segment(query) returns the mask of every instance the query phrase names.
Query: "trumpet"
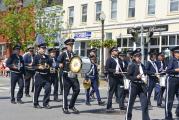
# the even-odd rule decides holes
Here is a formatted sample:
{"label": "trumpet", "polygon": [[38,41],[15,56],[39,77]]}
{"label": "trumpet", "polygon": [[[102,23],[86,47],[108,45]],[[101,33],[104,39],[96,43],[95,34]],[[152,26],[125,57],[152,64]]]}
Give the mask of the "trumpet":
{"label": "trumpet", "polygon": [[40,64],[39,63],[38,68],[43,70],[47,69],[51,69],[50,68],[49,64],[45,63],[44,64]]}
{"label": "trumpet", "polygon": [[56,71],[56,69],[52,67],[50,67],[50,73],[55,73]]}

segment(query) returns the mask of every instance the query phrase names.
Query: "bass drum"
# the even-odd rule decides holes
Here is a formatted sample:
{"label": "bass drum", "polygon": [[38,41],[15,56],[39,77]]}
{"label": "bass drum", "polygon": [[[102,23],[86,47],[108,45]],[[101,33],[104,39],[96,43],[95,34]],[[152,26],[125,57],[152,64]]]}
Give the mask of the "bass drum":
{"label": "bass drum", "polygon": [[90,59],[87,57],[82,57],[80,58],[79,56],[75,56],[71,59],[69,67],[71,72],[76,73],[80,73],[84,74],[90,71],[92,65]]}

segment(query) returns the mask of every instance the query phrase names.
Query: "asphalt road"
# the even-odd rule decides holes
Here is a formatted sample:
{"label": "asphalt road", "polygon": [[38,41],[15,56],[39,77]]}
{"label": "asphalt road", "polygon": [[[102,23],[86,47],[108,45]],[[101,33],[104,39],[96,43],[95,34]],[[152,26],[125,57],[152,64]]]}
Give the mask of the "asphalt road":
{"label": "asphalt road", "polygon": [[[91,102],[92,105],[90,106],[85,105],[85,92],[83,88],[81,86],[81,91],[77,101],[76,103],[76,107],[80,112],[80,114],[74,114],[72,113],[68,115],[62,113],[62,102],[57,102],[51,101],[50,104],[52,107],[52,109],[34,109],[32,99],[33,101],[33,97],[27,98],[28,97],[23,97],[24,104],[12,104],[11,105],[9,95],[10,97],[10,82],[9,78],[6,78],[0,77],[0,120],[124,120],[125,118],[125,111],[121,111],[117,108],[119,107],[117,103],[113,99],[113,108],[115,108],[115,111],[107,114],[105,110],[106,106],[98,106],[96,99],[93,99]],[[160,120],[164,119],[164,115],[165,111],[164,108],[160,108],[156,107],[156,102],[154,102],[152,97],[152,103],[153,107],[149,109],[150,118],[153,120]],[[141,120],[141,111],[140,102],[138,98],[137,98],[134,106],[133,113],[133,120]],[[100,87],[100,91],[101,95],[103,101],[107,101],[107,87],[106,82],[103,82]],[[177,102],[175,99],[174,109],[173,110],[174,117],[178,120],[175,116],[175,110]],[[40,101],[42,101],[43,97],[43,90],[41,93]],[[59,96],[60,100],[62,97],[60,94]],[[125,104],[127,105],[127,98]],[[33,96],[33,93],[31,93],[31,96]],[[42,102],[39,103],[42,105]],[[18,88],[16,88],[17,92]],[[70,95],[69,98],[71,97]]]}

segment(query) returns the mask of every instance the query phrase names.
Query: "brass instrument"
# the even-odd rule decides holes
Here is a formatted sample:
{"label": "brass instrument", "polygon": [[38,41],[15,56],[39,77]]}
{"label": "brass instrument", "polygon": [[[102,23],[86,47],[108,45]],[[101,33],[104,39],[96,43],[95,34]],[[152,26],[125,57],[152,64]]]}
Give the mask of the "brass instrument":
{"label": "brass instrument", "polygon": [[41,64],[38,64],[38,68],[43,70],[47,69],[51,69],[50,68],[49,64],[45,63]]}
{"label": "brass instrument", "polygon": [[52,67],[50,67],[50,73],[56,73],[56,69]]}
{"label": "brass instrument", "polygon": [[85,89],[89,89],[91,86],[91,81],[89,80],[84,80],[83,82],[83,86]]}

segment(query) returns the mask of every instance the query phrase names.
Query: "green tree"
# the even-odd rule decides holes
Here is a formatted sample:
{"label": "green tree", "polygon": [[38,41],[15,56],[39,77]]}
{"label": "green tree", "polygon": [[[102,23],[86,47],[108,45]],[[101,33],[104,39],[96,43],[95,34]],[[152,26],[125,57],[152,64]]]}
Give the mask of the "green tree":
{"label": "green tree", "polygon": [[25,48],[25,44],[30,43],[32,43],[34,40],[35,27],[34,26],[34,18],[33,7],[34,6],[30,5],[24,8],[20,7],[16,0],[4,0],[4,2],[6,6],[7,10],[5,13],[1,13],[0,23],[1,25],[0,35],[6,36],[4,37],[10,42],[12,47],[17,43],[21,43],[23,46],[23,48]]}
{"label": "green tree", "polygon": [[34,1],[35,9],[36,28],[36,34],[42,34],[44,37],[47,44],[49,44],[49,46],[53,46],[54,44],[54,42],[57,38],[58,33],[60,33],[63,21],[62,20],[62,19],[64,12],[61,5],[51,4],[53,5],[49,7],[45,7],[48,6],[46,1],[36,1],[38,0]]}

